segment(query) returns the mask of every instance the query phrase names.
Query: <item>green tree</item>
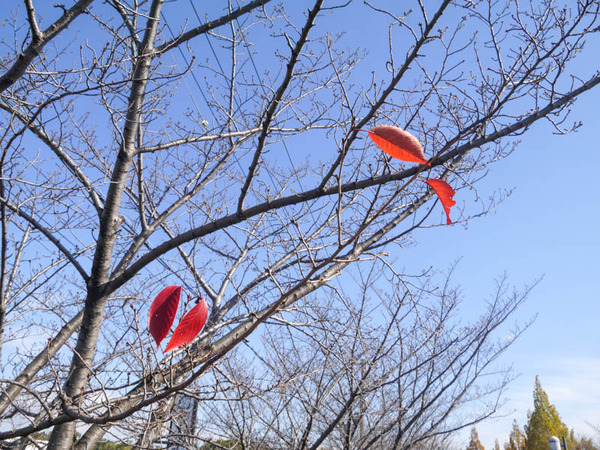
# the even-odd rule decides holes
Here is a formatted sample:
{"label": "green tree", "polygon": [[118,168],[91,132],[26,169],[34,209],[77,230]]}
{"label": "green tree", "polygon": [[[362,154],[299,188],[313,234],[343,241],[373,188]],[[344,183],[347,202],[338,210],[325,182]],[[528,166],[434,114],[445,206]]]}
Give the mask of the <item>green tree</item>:
{"label": "green tree", "polygon": [[504,444],[505,450],[523,450],[527,448],[526,436],[520,428],[516,420],[514,420],[511,432],[509,436],[509,441]]}
{"label": "green tree", "polygon": [[600,447],[594,443],[594,441],[590,437],[582,436],[576,437],[573,429],[571,429],[569,436],[569,440],[570,442],[568,450],[596,450],[600,449]]}
{"label": "green tree", "polygon": [[468,445],[465,450],[485,450],[484,446],[481,443],[479,439],[477,431],[475,427],[472,427],[471,432],[470,440]]}
{"label": "green tree", "polygon": [[547,450],[549,437],[554,435],[558,437],[567,436],[569,449],[573,447],[569,434],[569,429],[562,421],[554,405],[550,404],[547,393],[542,389],[538,376],[536,376],[534,392],[533,394],[534,400],[534,409],[529,415],[527,424],[525,427],[527,446],[527,450]]}
{"label": "green tree", "polygon": [[102,440],[94,446],[94,450],[128,450],[133,448],[133,446],[122,443],[117,443],[104,440]]}
{"label": "green tree", "polygon": [[238,443],[234,440],[218,440],[213,443],[209,442],[205,443],[199,450],[216,450],[221,449],[236,450],[240,450],[243,448],[241,444]]}

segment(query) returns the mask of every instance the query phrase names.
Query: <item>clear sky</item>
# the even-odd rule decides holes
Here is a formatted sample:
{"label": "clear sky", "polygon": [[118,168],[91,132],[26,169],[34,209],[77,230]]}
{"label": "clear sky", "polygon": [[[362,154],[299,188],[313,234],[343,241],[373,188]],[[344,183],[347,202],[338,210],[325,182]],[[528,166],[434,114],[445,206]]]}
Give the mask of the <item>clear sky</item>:
{"label": "clear sky", "polygon": [[[600,427],[600,263],[600,188],[598,172],[600,165],[600,117],[598,110],[600,90],[586,93],[575,103],[567,123],[584,122],[578,132],[563,136],[554,134],[554,128],[546,121],[536,123],[520,140],[517,150],[507,159],[491,166],[489,175],[477,185],[479,195],[485,199],[496,191],[515,188],[513,194],[490,215],[470,221],[467,228],[460,225],[420,231],[415,235],[420,244],[395,256],[415,272],[418,267],[428,267],[434,259],[436,268],[441,270],[461,258],[453,280],[462,286],[465,296],[465,314],[483,310],[483,299],[494,290],[494,280],[505,273],[517,288],[543,277],[522,309],[513,318],[522,323],[537,315],[536,320],[521,338],[502,356],[501,363],[512,366],[518,377],[506,392],[507,402],[501,412],[502,417],[479,424],[477,428],[483,445],[490,450],[496,438],[503,444],[507,438],[515,418],[521,427],[527,422],[527,412],[533,408],[532,394],[536,375],[566,424],[578,433],[595,435],[589,424]],[[367,61],[385,61],[387,29],[368,15],[349,14],[344,26],[348,39],[369,50]],[[600,46],[597,42],[590,42],[584,57],[573,68],[584,76],[590,76],[599,69],[597,62]],[[466,213],[476,213],[481,206],[471,204],[472,195],[461,195],[460,191],[454,198]],[[466,445],[469,433],[467,429],[459,438],[458,443]]]}
{"label": "clear sky", "polygon": [[[533,408],[532,394],[536,375],[566,424],[580,433],[594,435],[589,425],[600,426],[600,272],[600,189],[598,172],[600,165],[600,117],[598,110],[600,90],[586,93],[575,103],[567,123],[584,122],[578,132],[563,136],[554,134],[554,128],[546,121],[537,123],[520,140],[517,150],[507,159],[492,165],[488,176],[477,185],[479,195],[485,199],[496,191],[515,188],[513,194],[497,207],[495,214],[472,220],[466,228],[460,225],[420,231],[415,235],[420,244],[396,256],[400,265],[404,264],[415,272],[418,267],[428,267],[434,259],[436,268],[442,270],[460,258],[454,281],[462,285],[465,296],[465,314],[483,310],[483,299],[494,290],[494,280],[505,273],[517,288],[543,277],[522,309],[513,318],[524,322],[537,315],[535,322],[503,357],[501,363],[512,366],[517,377],[506,393],[507,401],[500,418],[477,425],[481,441],[490,450],[496,437],[502,445],[507,438],[515,418],[521,427],[527,422],[527,411]],[[349,40],[368,50],[367,62],[385,61],[387,30],[373,16],[350,14],[343,24]],[[588,77],[599,69],[597,62],[600,46],[597,41],[590,44],[585,56],[573,69]],[[466,213],[476,213],[481,206],[471,204],[472,195],[460,192],[454,198]],[[465,446],[469,436],[467,430],[460,436]],[[401,44],[396,43],[400,55]]]}
{"label": "clear sky", "polygon": [[[506,392],[507,402],[500,418],[479,424],[477,428],[482,444],[490,450],[496,437],[502,445],[507,438],[514,418],[522,426],[527,422],[527,411],[533,410],[533,389],[536,374],[564,422],[578,433],[599,437],[589,425],[600,426],[600,271],[600,188],[598,172],[600,165],[600,117],[598,110],[600,91],[586,93],[573,105],[569,123],[582,121],[583,125],[577,132],[562,136],[554,134],[549,122],[539,122],[521,138],[517,150],[507,159],[492,166],[489,175],[477,185],[478,193],[485,198],[496,190],[516,189],[491,215],[470,221],[467,228],[457,225],[417,234],[419,245],[403,253],[401,259],[415,264],[417,259],[425,266],[430,263],[430,256],[435,255],[436,267],[441,268],[461,258],[453,279],[462,286],[465,294],[465,308],[482,308],[482,299],[493,290],[495,278],[505,273],[517,288],[543,277],[514,319],[524,321],[537,315],[536,320],[500,361],[511,366],[518,377]],[[587,58],[585,72],[589,74],[598,68],[594,58]],[[461,202],[460,191],[454,198],[466,212],[473,212],[473,205]],[[469,436],[467,431],[460,436],[465,446]],[[598,45],[588,54],[599,54]]]}
{"label": "clear sky", "polygon": [[[600,330],[598,324],[600,313],[600,241],[598,233],[600,218],[600,188],[598,183],[600,118],[597,112],[599,92],[590,92],[574,104],[572,120],[583,120],[584,125],[578,132],[565,136],[554,135],[548,123],[538,123],[528,134],[523,136],[517,151],[506,160],[495,165],[487,178],[478,185],[480,196],[502,188],[516,188],[513,194],[491,215],[471,221],[466,229],[459,225],[423,233],[420,244],[401,256],[413,262],[422,255],[436,254],[436,266],[452,263],[456,258],[462,258],[455,273],[454,280],[462,285],[466,297],[465,308],[478,309],[483,297],[492,291],[495,278],[505,272],[517,288],[544,276],[515,318],[523,321],[538,314],[535,322],[503,357],[502,361],[513,366],[515,373],[520,375],[507,392],[508,402],[503,411],[505,417],[476,426],[485,448],[491,448],[496,438],[503,443],[509,432],[513,418],[523,427],[533,406],[532,394],[536,375],[566,424],[577,432],[594,434],[588,423],[600,426]],[[460,192],[455,198],[461,207]]]}

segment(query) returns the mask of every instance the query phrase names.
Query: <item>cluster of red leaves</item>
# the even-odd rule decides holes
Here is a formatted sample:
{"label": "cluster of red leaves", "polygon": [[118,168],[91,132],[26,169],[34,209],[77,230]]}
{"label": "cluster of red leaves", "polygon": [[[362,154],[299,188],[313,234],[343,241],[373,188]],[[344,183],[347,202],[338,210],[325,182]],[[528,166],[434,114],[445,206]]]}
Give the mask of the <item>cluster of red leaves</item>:
{"label": "cluster of red leaves", "polygon": [[[431,164],[426,160],[422,146],[415,136],[407,131],[395,126],[385,125],[381,125],[375,127],[370,130],[356,130],[359,131],[367,131],[371,139],[379,148],[392,157],[407,162],[414,162],[429,165]],[[451,224],[450,214],[450,208],[456,204],[452,197],[455,195],[455,191],[446,181],[436,178],[425,181],[434,191],[440,200],[447,217],[447,225]]]}
{"label": "cluster of red leaves", "polygon": [[[168,286],[161,291],[154,300],[151,305],[148,318],[148,329],[157,344],[157,349],[169,332],[174,321],[182,289],[180,286]],[[199,302],[183,317],[173,333],[164,353],[178,348],[190,343],[199,334],[206,322],[208,314],[208,306],[205,300],[199,296]]]}
{"label": "cluster of red leaves", "polygon": [[[404,161],[431,165],[426,159],[421,143],[410,133],[398,127],[386,125],[381,125],[368,130],[369,137],[379,148],[392,157]],[[151,305],[148,320],[148,328],[158,347],[171,329],[177,310],[181,293],[181,286],[168,286],[160,292]],[[198,335],[206,323],[208,312],[207,302],[200,296],[199,302],[184,316],[175,330],[164,352],[170,351],[188,344]],[[450,209],[457,203],[452,199],[456,192],[445,180],[435,179],[424,180],[435,192],[441,202],[447,217],[447,225],[451,224]]]}

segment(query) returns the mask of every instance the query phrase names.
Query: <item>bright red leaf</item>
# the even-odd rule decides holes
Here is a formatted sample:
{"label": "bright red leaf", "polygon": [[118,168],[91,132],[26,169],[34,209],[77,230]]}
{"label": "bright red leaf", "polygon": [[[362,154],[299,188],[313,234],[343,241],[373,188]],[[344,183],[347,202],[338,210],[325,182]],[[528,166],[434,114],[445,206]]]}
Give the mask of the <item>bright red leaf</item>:
{"label": "bright red leaf", "polygon": [[428,164],[422,147],[417,138],[407,131],[395,126],[385,125],[381,125],[375,127],[368,131],[369,136],[378,147],[386,153],[394,158],[404,161]]}
{"label": "bright red leaf", "polygon": [[452,198],[455,194],[454,190],[446,181],[439,179],[431,179],[426,181],[433,189],[442,203],[444,210],[447,216],[447,223],[448,225],[452,223],[449,215],[451,207],[457,203]]}
{"label": "bright red leaf", "polygon": [[165,353],[190,343],[200,332],[206,323],[208,312],[208,306],[205,300],[201,298],[199,303],[192,308],[182,319],[175,330],[164,352]]}
{"label": "bright red leaf", "polygon": [[168,333],[173,323],[176,314],[181,292],[181,286],[168,286],[159,293],[152,303],[150,309],[148,319],[148,329],[157,344],[157,348]]}

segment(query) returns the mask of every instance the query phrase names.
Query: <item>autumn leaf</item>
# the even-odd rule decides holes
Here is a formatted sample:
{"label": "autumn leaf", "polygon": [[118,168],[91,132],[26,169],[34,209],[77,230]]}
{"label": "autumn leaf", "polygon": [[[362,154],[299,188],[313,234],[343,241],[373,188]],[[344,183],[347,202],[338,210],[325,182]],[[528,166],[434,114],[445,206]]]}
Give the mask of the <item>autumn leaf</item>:
{"label": "autumn leaf", "polygon": [[450,211],[450,208],[456,204],[452,197],[455,195],[455,191],[446,181],[439,179],[430,179],[425,182],[431,186],[437,195],[441,202],[445,212],[447,216],[447,223],[449,226],[452,222],[449,215]]}
{"label": "autumn leaf", "polygon": [[170,330],[174,320],[179,302],[181,291],[181,286],[168,286],[161,291],[154,300],[151,305],[148,318],[148,328],[150,333],[156,342],[158,347]]}
{"label": "autumn leaf", "polygon": [[164,352],[165,353],[190,343],[200,332],[206,323],[208,312],[208,306],[206,302],[203,298],[200,298],[200,302],[193,307],[182,319],[175,330]]}
{"label": "autumn leaf", "polygon": [[417,138],[407,131],[395,126],[385,125],[381,125],[375,127],[368,131],[369,136],[378,147],[386,153],[394,158],[404,161],[428,164],[424,154],[423,148]]}

